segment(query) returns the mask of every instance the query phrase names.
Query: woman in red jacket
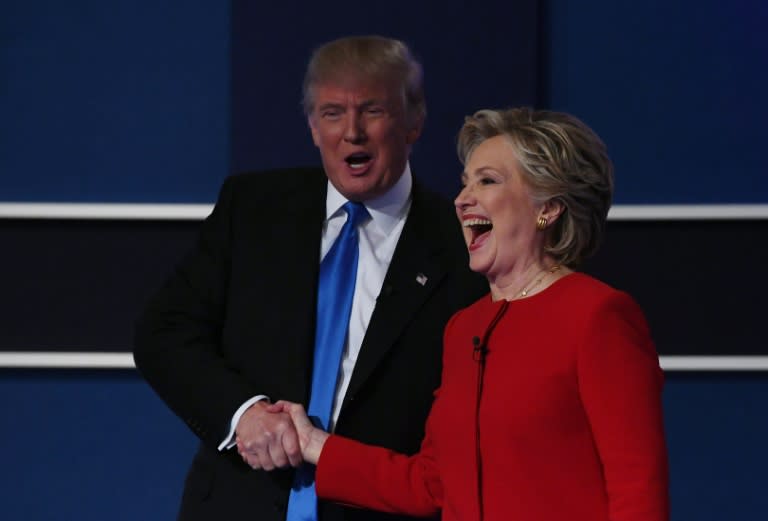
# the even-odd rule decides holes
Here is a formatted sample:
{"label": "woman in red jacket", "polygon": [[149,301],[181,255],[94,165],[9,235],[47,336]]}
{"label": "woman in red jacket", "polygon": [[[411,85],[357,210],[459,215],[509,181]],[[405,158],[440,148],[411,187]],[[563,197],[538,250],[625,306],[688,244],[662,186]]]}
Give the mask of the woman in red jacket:
{"label": "woman in red jacket", "polygon": [[445,329],[442,385],[436,394],[420,452],[408,457],[314,429],[299,404],[277,403],[272,410],[290,412],[299,432],[304,460],[316,464],[317,496],[362,507],[421,516],[441,514],[443,520],[528,521],[668,521],[668,474],[661,401],[663,377],[643,313],[630,296],[574,269],[597,249],[605,226],[613,189],[612,166],[602,142],[582,121],[563,113],[515,109],[480,111],[467,118],[459,137],[459,154],[465,167],[462,177],[463,187],[455,203],[470,255],[470,268],[487,276],[491,293],[455,315]]}

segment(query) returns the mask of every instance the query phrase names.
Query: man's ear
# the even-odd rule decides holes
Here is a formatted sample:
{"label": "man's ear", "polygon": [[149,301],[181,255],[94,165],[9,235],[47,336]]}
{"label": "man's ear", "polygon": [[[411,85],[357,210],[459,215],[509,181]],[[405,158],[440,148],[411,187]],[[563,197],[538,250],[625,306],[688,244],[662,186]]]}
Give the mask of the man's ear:
{"label": "man's ear", "polygon": [[421,134],[423,126],[424,121],[424,117],[419,117],[412,125],[408,131],[406,135],[406,141],[408,145],[413,145],[417,141]]}
{"label": "man's ear", "polygon": [[307,119],[308,125],[310,129],[312,136],[313,142],[316,147],[319,147],[319,133],[315,126],[313,121],[313,117],[311,115],[307,117]]}

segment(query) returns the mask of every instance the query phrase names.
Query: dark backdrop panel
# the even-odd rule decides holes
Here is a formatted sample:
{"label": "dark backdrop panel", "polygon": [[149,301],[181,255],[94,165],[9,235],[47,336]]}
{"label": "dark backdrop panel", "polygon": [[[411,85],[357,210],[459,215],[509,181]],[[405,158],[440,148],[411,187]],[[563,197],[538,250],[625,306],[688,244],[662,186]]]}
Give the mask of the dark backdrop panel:
{"label": "dark backdrop panel", "polygon": [[452,198],[457,193],[461,166],[456,158],[455,137],[466,115],[480,108],[535,104],[538,84],[538,0],[492,1],[480,7],[468,7],[465,1],[449,0],[438,4],[396,0],[390,2],[362,4],[347,0],[332,2],[303,2],[300,7],[291,2],[259,2],[233,0],[233,98],[232,167],[237,171],[319,163],[300,104],[303,73],[312,49],[329,40],[352,34],[378,34],[399,38],[409,44],[424,66],[428,113],[424,134],[413,150],[412,165],[415,174],[435,189]]}
{"label": "dark backdrop panel", "polygon": [[768,221],[609,221],[606,241],[598,255],[587,264],[586,270],[612,285],[629,292],[636,298],[646,313],[658,350],[666,355],[768,355],[765,321],[765,297],[768,293],[768,282],[765,277],[753,274],[752,267],[768,266],[768,245],[760,238],[768,237]]}
{"label": "dark backdrop panel", "polygon": [[200,223],[195,221],[171,222],[0,220],[3,253],[0,257],[0,286],[2,290],[0,301],[0,349],[10,351],[130,351],[134,321],[153,291],[157,289],[183,254],[192,246]]}
{"label": "dark backdrop panel", "polygon": [[[0,287],[4,288],[0,305],[0,351],[130,351],[133,322],[151,292],[156,289],[183,253],[193,245],[199,222],[50,221],[0,220],[0,235],[3,239],[4,253],[0,258]],[[750,272],[748,268],[768,265],[768,247],[757,238],[768,236],[768,221],[669,221],[665,222],[631,221],[610,221],[606,241],[598,256],[585,266],[586,271],[633,295],[646,312],[659,352],[664,355],[728,355],[751,354],[768,355],[768,343],[765,339],[764,297],[768,292],[768,282]],[[744,262],[733,264],[734,251]]]}
{"label": "dark backdrop panel", "polygon": [[601,0],[548,0],[549,105],[556,109],[573,112],[595,128],[606,141],[617,168],[616,202],[622,204],[696,203],[768,203],[768,178],[764,154],[768,113],[768,3],[763,0],[702,0],[695,2],[680,0],[654,0],[630,3]]}
{"label": "dark backdrop panel", "polygon": [[216,0],[78,0],[63,2],[50,0],[5,0],[0,5],[0,201],[147,202],[211,202],[229,166],[229,3]]}

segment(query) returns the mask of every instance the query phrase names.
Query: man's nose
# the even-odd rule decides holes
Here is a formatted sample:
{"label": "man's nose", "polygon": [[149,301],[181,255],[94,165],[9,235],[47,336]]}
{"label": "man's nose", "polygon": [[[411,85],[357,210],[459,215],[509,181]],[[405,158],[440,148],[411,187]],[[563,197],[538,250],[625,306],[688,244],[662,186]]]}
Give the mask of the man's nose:
{"label": "man's nose", "polygon": [[351,113],[346,118],[346,123],[344,131],[344,140],[351,143],[358,143],[365,140],[366,134],[363,119],[359,114]]}

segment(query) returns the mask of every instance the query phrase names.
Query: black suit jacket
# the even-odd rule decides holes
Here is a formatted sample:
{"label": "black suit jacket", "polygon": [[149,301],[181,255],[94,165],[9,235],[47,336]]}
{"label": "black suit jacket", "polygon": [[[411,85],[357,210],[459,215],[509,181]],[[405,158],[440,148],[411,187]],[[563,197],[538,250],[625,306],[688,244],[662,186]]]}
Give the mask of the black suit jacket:
{"label": "black suit jacket", "polygon": [[[199,241],[152,300],[136,326],[134,358],[141,373],[172,410],[187,423],[202,442],[187,477],[180,514],[182,520],[221,520],[234,519],[283,520],[293,471],[254,471],[242,462],[235,450],[219,452],[216,447],[226,435],[234,411],[256,393],[307,404],[311,378],[320,241],[325,211],[326,177],[321,169],[278,170],[228,178],[212,213],[203,223]],[[412,205],[375,307],[336,425],[336,433],[406,453],[416,453],[424,433],[424,425],[441,373],[442,328],[453,313],[488,292],[485,280],[469,272],[466,250],[452,205],[414,183]],[[396,517],[320,502],[321,521],[392,519]],[[472,346],[467,346],[469,364]],[[416,278],[427,277],[423,285]]]}

